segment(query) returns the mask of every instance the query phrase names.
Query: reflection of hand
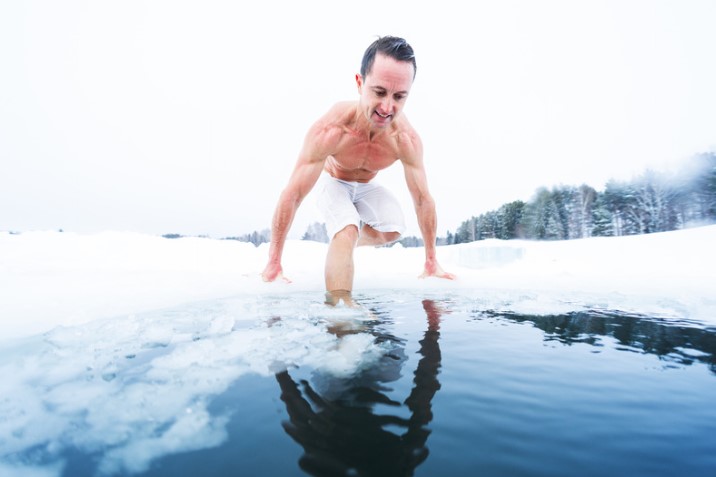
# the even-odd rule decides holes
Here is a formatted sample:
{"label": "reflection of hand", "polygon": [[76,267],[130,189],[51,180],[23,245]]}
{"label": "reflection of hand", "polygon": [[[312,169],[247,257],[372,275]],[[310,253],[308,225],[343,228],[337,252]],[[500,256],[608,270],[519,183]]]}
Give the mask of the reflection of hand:
{"label": "reflection of hand", "polygon": [[434,259],[430,259],[425,261],[425,267],[423,272],[418,278],[434,277],[446,279],[453,280],[457,278],[454,274],[444,271],[437,261]]}
{"label": "reflection of hand", "polygon": [[262,273],[262,279],[266,282],[272,282],[278,279],[286,283],[291,283],[291,280],[284,276],[281,265],[273,263],[269,263],[266,267]]}
{"label": "reflection of hand", "polygon": [[439,302],[429,299],[425,299],[422,301],[423,309],[425,310],[429,322],[440,319],[443,314],[449,314],[452,312],[447,308],[445,307],[443,303]]}
{"label": "reflection of hand", "polygon": [[[441,318],[443,314],[449,314],[450,310],[446,308],[440,303],[426,298],[422,303],[428,319],[428,329],[426,332],[426,338],[429,333],[439,331]],[[422,340],[420,344],[423,344]]]}

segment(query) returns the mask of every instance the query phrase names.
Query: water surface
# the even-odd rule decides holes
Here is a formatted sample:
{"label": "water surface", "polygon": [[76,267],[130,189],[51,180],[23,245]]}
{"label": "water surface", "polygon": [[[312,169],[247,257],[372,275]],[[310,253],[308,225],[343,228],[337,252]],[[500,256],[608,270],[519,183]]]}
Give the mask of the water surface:
{"label": "water surface", "polygon": [[280,475],[351,476],[574,476],[713,476],[716,466],[716,330],[700,323],[605,310],[585,309],[562,315],[527,315],[487,308],[478,293],[439,293],[384,290],[356,295],[363,309],[330,308],[314,293],[232,298],[90,323],[3,345],[0,349],[0,475],[46,475],[72,477],[103,475],[172,476]]}

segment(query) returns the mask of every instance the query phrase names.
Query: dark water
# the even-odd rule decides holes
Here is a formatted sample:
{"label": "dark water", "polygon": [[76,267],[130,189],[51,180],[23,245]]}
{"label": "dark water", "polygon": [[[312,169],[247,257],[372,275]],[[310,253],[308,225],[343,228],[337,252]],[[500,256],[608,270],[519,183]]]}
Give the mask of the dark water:
{"label": "dark water", "polygon": [[[195,439],[206,438],[206,426],[216,430],[222,438],[162,449],[154,439],[126,454],[124,466],[101,465],[108,454],[131,439],[143,421],[133,421],[125,437],[83,443],[76,435],[92,430],[86,411],[77,413],[53,439],[5,454],[1,460],[19,469],[54,469],[54,475],[76,477],[100,475],[175,476],[557,476],[716,476],[716,330],[698,323],[625,314],[617,311],[582,311],[560,316],[533,316],[479,309],[471,296],[381,292],[356,296],[370,315],[364,321],[347,326],[333,315],[328,322],[311,314],[307,320],[320,334],[305,334],[305,306],[318,310],[320,296],[275,297],[257,308],[236,303],[205,313],[210,316],[235,316],[233,328],[226,334],[199,333],[203,304],[187,312],[167,311],[151,317],[152,327],[163,319],[192,331],[186,345],[214,346],[220,340],[256,328],[285,329],[227,365],[280,348],[268,358],[270,373],[254,364],[254,370],[230,376],[221,392],[196,393],[192,399],[205,401],[208,414]],[[276,359],[302,348],[310,350],[320,335],[328,335],[334,344],[357,338],[374,344],[371,357],[348,374],[323,368],[320,361],[336,359],[331,347],[314,359]],[[133,350],[130,366],[116,367],[111,382],[126,387],[139,380],[153,360],[179,349],[179,345],[167,344]],[[170,418],[148,434],[168,433],[175,420]],[[179,366],[166,382],[180,380],[184,373]],[[198,361],[215,359],[210,351],[197,354]],[[124,341],[110,345],[127,357]],[[219,361],[208,367],[213,372],[227,364]],[[296,341],[283,339],[301,330]],[[99,328],[87,334],[88,339],[103,331]],[[145,463],[132,469],[132,458]]]}

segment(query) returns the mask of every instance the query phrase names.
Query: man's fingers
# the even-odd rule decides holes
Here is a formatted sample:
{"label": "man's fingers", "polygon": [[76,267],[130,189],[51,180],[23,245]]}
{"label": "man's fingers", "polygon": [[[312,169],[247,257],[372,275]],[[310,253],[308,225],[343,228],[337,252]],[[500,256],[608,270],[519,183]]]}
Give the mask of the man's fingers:
{"label": "man's fingers", "polygon": [[273,282],[279,280],[285,283],[292,283],[292,280],[291,280],[283,275],[283,273],[280,273],[275,276],[271,277],[271,276],[265,273],[262,273],[261,276],[264,282]]}
{"label": "man's fingers", "polygon": [[419,277],[420,278],[434,277],[447,279],[450,280],[454,280],[458,277],[457,276],[451,273],[442,271],[441,272],[429,273],[428,271],[424,271]]}

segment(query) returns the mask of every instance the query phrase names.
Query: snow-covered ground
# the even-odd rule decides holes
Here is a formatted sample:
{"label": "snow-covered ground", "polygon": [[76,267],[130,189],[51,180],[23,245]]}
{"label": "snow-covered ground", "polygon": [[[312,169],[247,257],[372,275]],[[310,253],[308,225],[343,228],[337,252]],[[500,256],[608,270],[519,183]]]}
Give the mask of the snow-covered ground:
{"label": "snow-covered ground", "polygon": [[[117,317],[199,301],[242,295],[280,294],[298,291],[323,291],[323,264],[327,245],[313,242],[289,241],[285,248],[284,271],[293,283],[264,283],[259,276],[267,257],[267,244],[257,247],[245,243],[198,238],[169,239],[126,232],[108,232],[92,235],[46,231],[15,234],[0,233],[0,341],[49,331],[59,325],[74,325],[110,317]],[[379,289],[420,289],[470,294],[484,308],[522,311],[534,314],[562,312],[586,308],[605,308],[716,324],[716,225],[661,234],[555,242],[509,241],[490,240],[438,248],[442,267],[458,275],[457,281],[416,278],[422,270],[423,248],[361,248],[356,251],[356,293]]]}

